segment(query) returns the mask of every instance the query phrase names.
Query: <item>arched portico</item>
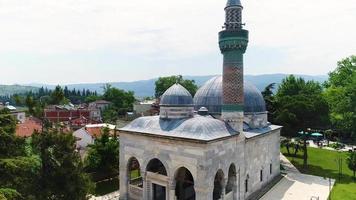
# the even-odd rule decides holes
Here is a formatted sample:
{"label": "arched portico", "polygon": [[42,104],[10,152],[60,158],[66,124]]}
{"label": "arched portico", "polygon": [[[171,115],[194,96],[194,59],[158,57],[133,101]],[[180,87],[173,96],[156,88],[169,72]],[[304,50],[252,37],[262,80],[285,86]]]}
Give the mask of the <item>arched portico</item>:
{"label": "arched portico", "polygon": [[164,165],[159,159],[155,158],[149,161],[146,167],[146,173],[145,180],[146,184],[145,193],[147,198],[145,199],[162,200],[167,200],[168,198],[168,193],[169,179],[167,175],[167,170]]}
{"label": "arched portico", "polygon": [[228,178],[225,191],[226,195],[227,198],[230,199],[237,200],[238,198],[238,192],[237,173],[236,168],[234,164],[231,164],[229,168],[228,174]]}
{"label": "arched portico", "polygon": [[225,179],[223,171],[220,169],[219,169],[216,174],[214,180],[213,198],[213,200],[218,200],[223,199],[223,197],[225,193]]}
{"label": "arched portico", "polygon": [[139,161],[134,157],[132,157],[128,160],[127,167],[127,177],[128,185],[127,183],[128,195],[128,199],[137,200],[143,199],[143,182],[141,174],[140,165]]}
{"label": "arched portico", "polygon": [[194,187],[194,179],[191,173],[187,168],[183,167],[181,167],[176,171],[174,179],[175,183],[175,196],[177,200],[194,200],[196,199],[196,195]]}

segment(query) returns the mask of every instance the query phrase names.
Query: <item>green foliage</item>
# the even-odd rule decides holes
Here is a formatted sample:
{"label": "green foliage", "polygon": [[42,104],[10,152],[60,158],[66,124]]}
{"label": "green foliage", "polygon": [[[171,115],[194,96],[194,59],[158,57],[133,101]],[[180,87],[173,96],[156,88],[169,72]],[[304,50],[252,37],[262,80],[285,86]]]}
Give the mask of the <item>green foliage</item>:
{"label": "green foliage", "polygon": [[103,122],[112,124],[116,124],[116,122],[118,119],[118,114],[119,116],[117,109],[114,108],[116,107],[110,106],[106,108],[105,108],[102,113],[102,116]]}
{"label": "green foliage", "polygon": [[75,138],[70,134],[62,134],[56,131],[46,131],[40,134],[33,134],[33,147],[38,154],[41,160],[41,165],[38,176],[40,192],[36,198],[40,200],[47,200],[49,196],[54,200],[70,199],[77,200],[87,199],[87,195],[91,192],[94,187],[88,175],[84,173],[83,166],[80,157],[75,148]]}
{"label": "green foliage", "polygon": [[55,105],[59,104],[63,104],[65,101],[65,97],[63,89],[58,85],[59,86],[56,86],[55,90],[52,92],[50,96],[51,96],[51,104],[55,104]]}
{"label": "green foliage", "polygon": [[24,199],[21,194],[16,191],[17,190],[6,188],[0,188],[0,200],[22,200]]}
{"label": "green foliage", "polygon": [[348,167],[352,172],[353,170],[353,176],[355,180],[356,178],[356,152],[351,152],[353,153],[350,153],[347,159],[347,163]]}
{"label": "green foliage", "polygon": [[38,175],[40,166],[40,159],[36,156],[29,157],[16,157],[4,159],[0,159],[0,186],[2,187],[15,188],[20,193],[27,199],[34,199],[34,191],[37,191],[37,187],[38,183],[36,179]]}
{"label": "green foliage", "polygon": [[194,96],[198,88],[198,86],[196,85],[194,80],[185,80],[180,74],[179,76],[161,77],[155,82],[155,96],[158,98],[163,95],[164,92],[175,83],[179,83],[180,84],[189,91],[192,96]]}
{"label": "green foliage", "polygon": [[100,98],[113,103],[110,107],[109,107],[104,110],[102,114],[103,120],[103,122],[116,124],[116,122],[118,118],[118,116],[122,116],[126,114],[126,112],[131,111],[132,111],[133,107],[133,104],[135,101],[134,93],[131,91],[126,92],[126,91],[115,88],[114,89],[111,85],[107,84],[104,88],[104,95]]}
{"label": "green foliage", "polygon": [[294,136],[298,131],[313,127],[323,128],[327,127],[329,121],[328,114],[329,112],[328,105],[322,94],[322,87],[319,83],[312,81],[306,81],[301,78],[297,78],[292,75],[284,79],[279,87],[276,95],[274,96],[273,103],[272,117],[271,121],[274,123],[283,125],[282,135]]}
{"label": "green foliage", "polygon": [[353,137],[356,141],[356,56],[352,56],[342,60],[338,64],[337,69],[329,74],[329,80],[325,84],[327,88],[324,95],[330,107],[330,119],[334,127],[342,133],[344,137]]}
{"label": "green foliage", "polygon": [[116,135],[110,136],[110,132],[108,128],[104,128],[103,133],[100,137],[96,139],[93,145],[89,145],[88,154],[85,161],[87,170],[91,172],[105,172],[109,174],[114,174],[118,172],[119,166],[119,143],[118,139]]}
{"label": "green foliage", "polygon": [[5,110],[0,110],[0,131],[2,130],[6,132],[7,133],[14,134],[16,129],[17,120],[13,117],[7,109],[3,109]]}

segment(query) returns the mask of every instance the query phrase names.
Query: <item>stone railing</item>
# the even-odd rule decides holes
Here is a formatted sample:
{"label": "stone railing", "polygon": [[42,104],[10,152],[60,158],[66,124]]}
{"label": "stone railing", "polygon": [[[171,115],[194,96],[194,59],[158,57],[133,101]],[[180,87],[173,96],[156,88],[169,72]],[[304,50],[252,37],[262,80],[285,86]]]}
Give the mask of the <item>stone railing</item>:
{"label": "stone railing", "polygon": [[224,200],[233,200],[233,191],[230,192],[224,196]]}
{"label": "stone railing", "polygon": [[129,187],[129,199],[132,200],[141,200],[143,196],[143,188],[133,185],[130,184]]}

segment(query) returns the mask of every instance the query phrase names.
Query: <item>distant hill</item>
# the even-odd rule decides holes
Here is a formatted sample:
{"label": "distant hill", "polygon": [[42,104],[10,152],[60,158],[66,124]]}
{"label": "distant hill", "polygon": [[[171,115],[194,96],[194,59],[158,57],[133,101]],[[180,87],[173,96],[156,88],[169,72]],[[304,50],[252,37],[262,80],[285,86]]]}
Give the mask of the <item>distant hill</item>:
{"label": "distant hill", "polygon": [[31,86],[13,85],[0,85],[0,96],[8,96],[14,94],[19,94],[28,92],[33,91],[33,92],[37,92],[39,88]]}
{"label": "distant hill", "polygon": [[[142,80],[130,82],[115,82],[109,83],[114,87],[121,88],[119,89],[134,91],[137,97],[141,97],[154,96],[155,82],[158,78],[154,78],[156,79]],[[288,74],[267,74],[263,75],[245,75],[245,79],[250,82],[254,84],[259,89],[262,91],[268,84],[272,83],[276,83],[278,88],[278,86],[281,82]],[[66,85],[69,89],[73,89],[73,88],[81,90],[83,89],[87,89],[101,93],[103,92],[103,87],[106,83],[89,83],[87,84],[72,84]],[[195,80],[198,86],[203,85],[206,81],[215,76],[216,75],[210,75],[206,76],[184,76],[185,79],[191,79]],[[301,75],[295,75],[303,78],[306,80],[314,80],[322,83],[327,80],[328,76],[324,75],[319,76]],[[29,86],[34,86],[39,87],[43,86],[52,89],[56,86],[52,85],[32,84]]]}

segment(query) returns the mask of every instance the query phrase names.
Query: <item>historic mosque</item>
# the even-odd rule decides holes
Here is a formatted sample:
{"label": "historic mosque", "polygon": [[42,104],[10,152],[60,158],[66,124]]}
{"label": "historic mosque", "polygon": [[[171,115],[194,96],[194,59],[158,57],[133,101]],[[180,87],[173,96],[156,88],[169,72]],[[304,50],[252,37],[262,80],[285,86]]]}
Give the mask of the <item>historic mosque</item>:
{"label": "historic mosque", "polygon": [[243,8],[239,0],[228,0],[225,10],[226,18],[223,29],[219,34],[219,45],[223,58],[223,65],[222,76],[214,77],[202,86],[193,97],[185,88],[178,84],[172,86],[161,96],[159,116],[151,116],[138,118],[120,130],[120,199],[127,200],[223,200],[240,200],[255,199],[257,194],[261,193],[271,182],[280,176],[280,126],[273,125],[268,122],[265,102],[259,90],[252,84],[243,81],[243,58],[248,42],[248,31],[244,29],[241,16]]}

